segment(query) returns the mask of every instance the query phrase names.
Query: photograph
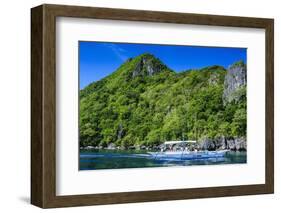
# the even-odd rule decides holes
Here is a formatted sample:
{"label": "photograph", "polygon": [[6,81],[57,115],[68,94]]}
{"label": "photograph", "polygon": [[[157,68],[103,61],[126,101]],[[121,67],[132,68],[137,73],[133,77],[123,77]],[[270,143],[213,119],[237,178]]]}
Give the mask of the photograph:
{"label": "photograph", "polygon": [[88,41],[78,41],[79,85],[79,116],[79,170],[123,169],[136,168],[177,167],[206,165],[247,164],[247,48],[179,45],[171,44],[152,44]]}

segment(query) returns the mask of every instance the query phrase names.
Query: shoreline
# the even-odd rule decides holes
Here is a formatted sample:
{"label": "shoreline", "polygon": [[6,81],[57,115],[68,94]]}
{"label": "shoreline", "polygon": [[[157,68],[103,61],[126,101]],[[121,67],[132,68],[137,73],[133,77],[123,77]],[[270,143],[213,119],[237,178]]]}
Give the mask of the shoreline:
{"label": "shoreline", "polygon": [[[133,148],[124,148],[120,147],[116,148],[112,148],[102,147],[104,148],[98,147],[89,146],[85,147],[79,147],[79,150],[90,150],[95,151],[93,150],[100,151],[153,151],[158,152],[162,150],[159,148],[149,148],[149,147],[141,149]],[[198,152],[203,151],[219,151],[228,150],[234,152],[247,152],[247,149],[214,149],[210,150],[206,149],[199,149],[197,150]],[[195,150],[191,150],[189,151],[193,151]]]}
{"label": "shoreline", "polygon": [[[191,151],[217,151],[221,150],[240,151],[247,151],[247,142],[245,137],[226,137],[222,136],[214,139],[207,138],[203,138],[199,139],[196,143],[187,147]],[[127,146],[127,147],[119,145],[119,146],[113,143],[110,143],[106,146],[91,146],[91,145],[83,147],[82,145],[78,148],[84,150],[82,149],[88,150],[92,149],[101,150],[135,150],[139,151],[143,150],[144,151],[158,151],[162,149],[163,147],[163,143],[159,143],[159,145],[149,145],[151,146],[143,145],[135,145]]]}

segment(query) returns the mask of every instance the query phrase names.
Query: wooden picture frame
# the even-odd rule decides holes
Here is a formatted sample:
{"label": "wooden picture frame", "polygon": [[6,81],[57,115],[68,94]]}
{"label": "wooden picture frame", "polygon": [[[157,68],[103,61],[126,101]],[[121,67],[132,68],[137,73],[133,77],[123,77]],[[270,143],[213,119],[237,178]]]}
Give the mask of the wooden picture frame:
{"label": "wooden picture frame", "polygon": [[[224,16],[161,12],[135,10],[100,8],[74,6],[52,5],[42,5],[31,9],[31,126],[31,203],[39,207],[44,208],[75,206],[108,204],[142,202],[202,198],[229,196],[261,194],[274,193],[274,23],[273,19],[256,18]],[[265,184],[200,188],[126,192],[118,193],[112,193],[60,196],[56,196],[56,66],[56,17],[88,18],[118,20],[185,24],[238,27],[257,28],[265,29],[266,39],[266,59],[266,115],[265,124],[266,128],[265,171]]]}

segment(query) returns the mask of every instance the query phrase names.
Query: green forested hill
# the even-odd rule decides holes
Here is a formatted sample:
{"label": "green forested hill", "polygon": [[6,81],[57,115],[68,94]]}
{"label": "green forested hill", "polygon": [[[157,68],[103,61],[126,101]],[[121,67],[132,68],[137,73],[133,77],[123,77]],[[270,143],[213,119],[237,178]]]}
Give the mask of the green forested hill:
{"label": "green forested hill", "polygon": [[[198,140],[201,138],[234,137],[246,137],[246,85],[240,87],[233,92],[231,101],[226,101],[231,91],[225,92],[227,85],[231,79],[231,75],[226,82],[227,70],[219,66],[213,66],[198,70],[188,70],[183,72],[177,73],[170,69],[159,60],[152,55],[148,54],[144,54],[128,60],[110,75],[100,81],[94,82],[80,91],[80,146],[101,146],[105,147],[110,144],[114,144],[118,146],[126,148],[134,146],[146,146],[150,147],[155,146],[167,140],[193,139]],[[246,66],[242,63],[237,63],[232,66]]]}

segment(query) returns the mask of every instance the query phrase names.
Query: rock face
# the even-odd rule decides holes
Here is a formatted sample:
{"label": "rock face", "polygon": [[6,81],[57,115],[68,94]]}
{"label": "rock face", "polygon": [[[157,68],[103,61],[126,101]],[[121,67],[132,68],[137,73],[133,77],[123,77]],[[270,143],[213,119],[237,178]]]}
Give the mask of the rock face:
{"label": "rock face", "polygon": [[247,72],[246,65],[242,62],[238,62],[234,64],[227,69],[227,73],[225,77],[224,85],[223,100],[224,104],[226,104],[234,100],[236,101],[240,99],[239,90],[242,89],[247,83]]}
{"label": "rock face", "polygon": [[110,143],[109,145],[108,143],[107,149],[111,150],[115,150],[117,148],[115,144],[114,143]]}
{"label": "rock face", "polygon": [[118,127],[117,138],[120,139],[123,137],[124,133],[122,124],[119,124]]}
{"label": "rock face", "polygon": [[220,79],[219,80],[220,76],[216,73],[215,73],[213,74],[212,74],[208,80],[209,85],[217,85]]}
{"label": "rock face", "polygon": [[132,76],[133,78],[137,76],[151,76],[162,71],[164,65],[162,64],[150,54],[143,54],[143,55],[140,60],[137,64],[135,68],[132,73]]}
{"label": "rock face", "polygon": [[219,137],[221,138],[211,139],[205,138],[200,140],[198,146],[199,149],[212,151],[215,150],[220,150],[229,149],[235,151],[243,151],[247,150],[247,146],[246,139],[244,138],[231,138]]}

